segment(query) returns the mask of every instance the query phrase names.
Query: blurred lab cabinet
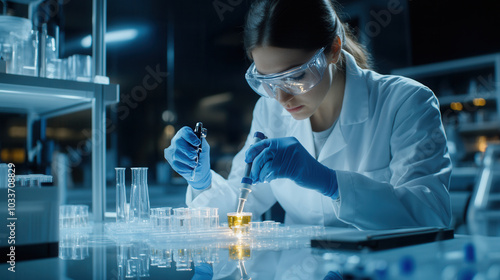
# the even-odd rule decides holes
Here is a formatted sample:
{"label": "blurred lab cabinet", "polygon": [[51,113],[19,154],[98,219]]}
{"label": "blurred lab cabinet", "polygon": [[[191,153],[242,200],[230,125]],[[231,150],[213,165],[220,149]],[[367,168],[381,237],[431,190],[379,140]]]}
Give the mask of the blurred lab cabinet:
{"label": "blurred lab cabinet", "polygon": [[[68,114],[90,108],[92,112],[92,154],[93,160],[104,158],[106,151],[105,139],[106,127],[105,111],[106,105],[117,103],[119,99],[119,85],[113,84],[100,84],[96,83],[54,79],[0,73],[0,112],[27,115],[27,129],[26,150],[30,161],[30,152],[37,149],[36,144],[32,142],[34,137],[33,124],[38,121]],[[105,190],[103,163],[97,164],[92,163],[92,179],[93,197],[100,199],[99,194]],[[60,191],[64,192],[65,186],[58,186]],[[101,211],[98,206],[97,211]],[[93,203],[97,202],[94,198]]]}
{"label": "blurred lab cabinet", "polygon": [[438,99],[442,118],[448,140],[448,147],[453,164],[450,189],[454,214],[460,220],[462,219],[467,201],[470,197],[474,184],[478,177],[483,156],[488,144],[500,143],[500,53],[486,55],[392,70],[392,74],[408,77],[418,81],[427,86],[434,92]]}

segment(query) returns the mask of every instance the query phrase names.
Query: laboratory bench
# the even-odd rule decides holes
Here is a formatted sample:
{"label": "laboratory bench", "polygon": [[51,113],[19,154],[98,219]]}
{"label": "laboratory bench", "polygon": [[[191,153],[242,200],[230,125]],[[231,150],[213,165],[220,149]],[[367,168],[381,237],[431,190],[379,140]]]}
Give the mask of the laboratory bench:
{"label": "laboratory bench", "polygon": [[[487,277],[500,277],[500,237],[473,237],[465,235],[457,235],[452,239],[379,251],[354,251],[312,248],[307,231],[311,229],[323,230],[322,234],[334,234],[346,236],[358,231],[357,229],[335,228],[325,228],[306,226],[291,226],[297,235],[256,238],[249,236],[225,235],[229,229],[223,227],[217,236],[210,236],[199,233],[194,235],[186,234],[180,237],[157,235],[145,231],[134,235],[122,234],[110,218],[104,223],[96,223],[86,229],[61,229],[59,241],[59,257],[45,258],[15,262],[15,272],[8,271],[9,263],[0,263],[0,279],[255,279],[469,279],[473,278],[459,278],[473,270],[485,271],[484,279],[500,279]],[[475,251],[471,259],[470,244],[474,244]],[[334,278],[339,272],[343,274],[343,278]]]}

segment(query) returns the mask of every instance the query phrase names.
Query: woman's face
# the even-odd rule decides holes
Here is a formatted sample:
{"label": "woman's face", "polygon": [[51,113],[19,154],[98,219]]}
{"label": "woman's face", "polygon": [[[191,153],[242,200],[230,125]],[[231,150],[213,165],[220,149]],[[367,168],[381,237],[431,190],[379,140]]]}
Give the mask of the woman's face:
{"label": "woman's face", "polygon": [[[262,74],[272,74],[281,72],[303,64],[309,61],[314,55],[317,50],[309,52],[298,49],[281,48],[269,46],[257,47],[252,50],[252,56],[257,70]],[[281,105],[297,120],[302,120],[311,117],[318,109],[331,87],[332,76],[332,72],[329,65],[323,76],[322,80],[314,87],[309,91],[300,95],[291,95],[278,88],[276,98]],[[327,55],[327,61],[331,61],[331,57]]]}

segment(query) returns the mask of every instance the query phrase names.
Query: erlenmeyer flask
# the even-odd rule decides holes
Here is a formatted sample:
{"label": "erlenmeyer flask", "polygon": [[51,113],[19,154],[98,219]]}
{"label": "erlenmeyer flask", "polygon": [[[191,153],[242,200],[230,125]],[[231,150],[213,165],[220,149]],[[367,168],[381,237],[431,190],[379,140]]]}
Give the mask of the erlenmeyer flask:
{"label": "erlenmeyer flask", "polygon": [[150,210],[150,206],[148,189],[147,178],[147,168],[131,168],[132,172],[131,199],[130,199],[129,222],[149,222]]}
{"label": "erlenmeyer flask", "polygon": [[126,215],[125,208],[126,200],[125,177],[125,168],[115,168],[116,172],[116,222],[126,222]]}

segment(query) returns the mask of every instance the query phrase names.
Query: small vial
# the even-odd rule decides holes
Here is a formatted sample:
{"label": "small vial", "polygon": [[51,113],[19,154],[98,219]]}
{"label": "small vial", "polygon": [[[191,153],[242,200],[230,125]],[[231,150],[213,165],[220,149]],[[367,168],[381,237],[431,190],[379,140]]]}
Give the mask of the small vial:
{"label": "small vial", "polygon": [[173,230],[179,232],[190,232],[191,230],[191,222],[190,209],[188,208],[177,208],[173,209],[173,220],[172,218],[173,224]]}
{"label": "small vial", "polygon": [[272,223],[273,225],[274,221],[270,221],[268,220],[269,221],[264,221],[261,228],[263,233],[267,234],[270,233],[271,233],[272,227]]}
{"label": "small vial", "polygon": [[249,225],[249,229],[251,233],[256,234],[260,233],[260,224],[262,223],[258,222],[250,222]]}
{"label": "small vial", "polygon": [[210,228],[215,229],[219,227],[219,219],[218,208],[210,208]]}
{"label": "small vial", "polygon": [[[242,233],[248,231],[243,228],[244,227],[248,228],[248,226],[251,221],[252,217],[252,213],[248,212],[244,212],[240,213],[233,212],[227,214],[229,227],[236,233],[238,233],[234,230],[237,230]],[[238,226],[238,228],[234,227]]]}
{"label": "small vial", "polygon": [[190,208],[191,224],[191,231],[200,231],[201,229],[201,210],[198,208]]}
{"label": "small vial", "polygon": [[211,227],[211,209],[207,207],[201,207],[203,208],[199,208],[200,214],[200,220],[199,218],[200,226],[200,230],[203,231],[209,230]]}
{"label": "small vial", "polygon": [[159,228],[162,232],[170,232],[171,230],[171,223],[172,225],[171,218],[171,207],[159,207],[161,208],[157,208],[157,224]]}
{"label": "small vial", "polygon": [[158,222],[158,218],[157,211],[158,213],[158,208],[151,208],[150,211],[150,222],[153,228],[158,228],[159,226]]}

